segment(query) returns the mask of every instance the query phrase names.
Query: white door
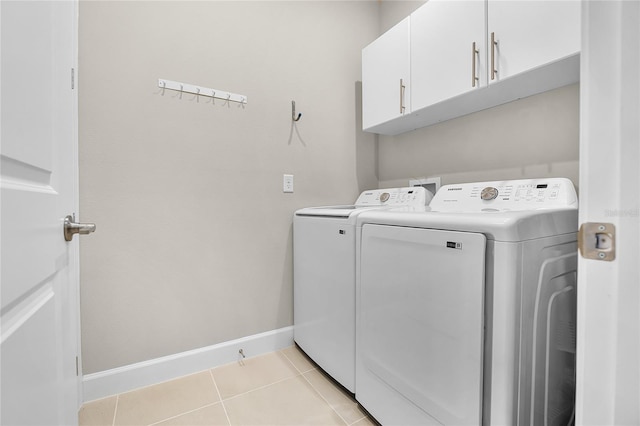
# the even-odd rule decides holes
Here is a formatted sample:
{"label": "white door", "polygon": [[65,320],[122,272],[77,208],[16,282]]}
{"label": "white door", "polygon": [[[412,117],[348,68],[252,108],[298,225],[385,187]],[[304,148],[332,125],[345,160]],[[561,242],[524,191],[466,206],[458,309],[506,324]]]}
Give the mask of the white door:
{"label": "white door", "polygon": [[481,0],[465,1],[431,0],[411,14],[411,106],[413,111],[426,107],[476,89],[486,86],[486,48],[485,3]]}
{"label": "white door", "polygon": [[584,1],[583,6],[583,33],[581,62],[580,222],[601,222],[614,224],[616,231],[616,255],[613,261],[589,260],[579,256],[578,283],[577,384],[576,420],[579,425],[640,425],[640,275],[639,271],[640,247],[640,100],[640,3],[636,1]]}
{"label": "white door", "polygon": [[0,423],[4,425],[37,425],[76,424],[79,397],[77,372],[78,336],[78,241],[66,242],[63,237],[63,218],[77,209],[77,97],[72,85],[72,68],[76,68],[77,5],[71,1],[1,1],[0,6],[1,28],[1,120],[1,239],[1,354],[1,388]]}
{"label": "white door", "polygon": [[488,26],[489,50],[492,50],[490,34],[493,33],[498,46],[494,50],[494,63],[497,74],[493,80],[490,70],[489,84],[575,54],[580,51],[580,0],[564,0],[560,1],[536,0],[516,1],[488,0]]}
{"label": "white door", "polygon": [[399,117],[409,112],[410,100],[410,18],[407,17],[362,50],[362,78],[363,92],[362,96],[363,116],[363,126],[365,130]]}

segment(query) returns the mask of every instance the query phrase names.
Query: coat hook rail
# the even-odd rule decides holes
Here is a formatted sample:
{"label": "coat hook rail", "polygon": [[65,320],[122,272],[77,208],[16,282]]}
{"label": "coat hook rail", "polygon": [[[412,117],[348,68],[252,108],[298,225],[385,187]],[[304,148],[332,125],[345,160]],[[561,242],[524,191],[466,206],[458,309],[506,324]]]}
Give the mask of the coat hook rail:
{"label": "coat hook rail", "polygon": [[164,89],[168,89],[184,93],[190,93],[199,96],[222,99],[226,101],[247,104],[247,96],[205,87],[188,84],[164,79],[158,79],[158,87]]}

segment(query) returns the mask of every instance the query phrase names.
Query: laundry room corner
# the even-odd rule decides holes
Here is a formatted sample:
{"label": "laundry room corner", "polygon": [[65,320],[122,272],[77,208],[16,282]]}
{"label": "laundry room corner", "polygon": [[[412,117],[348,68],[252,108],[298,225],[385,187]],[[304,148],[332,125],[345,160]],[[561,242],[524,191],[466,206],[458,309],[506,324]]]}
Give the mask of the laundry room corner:
{"label": "laundry room corner", "polygon": [[[374,2],[81,2],[79,14],[79,106],[80,216],[99,225],[94,239],[81,241],[82,372],[86,375],[97,374],[292,326],[292,219],[294,210],[305,206],[350,202],[363,190],[377,185],[374,135],[363,134],[354,119],[361,70],[360,50],[378,35],[378,4]],[[159,86],[159,78],[245,95],[246,104]],[[294,193],[283,193],[283,174],[294,175]],[[292,99],[302,117],[292,122]]]}

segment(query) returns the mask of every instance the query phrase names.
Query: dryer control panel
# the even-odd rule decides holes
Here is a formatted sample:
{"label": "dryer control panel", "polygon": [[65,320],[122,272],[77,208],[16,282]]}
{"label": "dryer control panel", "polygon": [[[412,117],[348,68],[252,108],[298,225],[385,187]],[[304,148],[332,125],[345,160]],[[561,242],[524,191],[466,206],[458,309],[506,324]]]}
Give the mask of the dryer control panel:
{"label": "dryer control panel", "polygon": [[377,189],[365,191],[359,196],[355,203],[356,207],[375,206],[382,206],[401,207],[405,206],[422,207],[429,204],[433,195],[423,187],[405,187],[403,188],[397,188]]}
{"label": "dryer control panel", "polygon": [[578,208],[577,195],[571,180],[563,178],[550,178],[546,179],[531,179],[455,184],[442,186],[429,205],[433,211],[462,211],[466,212],[481,211],[488,212],[530,210],[564,208]]}

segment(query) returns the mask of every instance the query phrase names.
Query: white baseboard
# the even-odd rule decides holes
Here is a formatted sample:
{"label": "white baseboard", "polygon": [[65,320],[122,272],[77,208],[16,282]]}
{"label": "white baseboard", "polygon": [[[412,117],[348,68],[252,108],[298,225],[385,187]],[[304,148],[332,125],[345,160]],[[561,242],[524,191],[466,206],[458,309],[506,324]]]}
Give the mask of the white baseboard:
{"label": "white baseboard", "polygon": [[239,360],[239,349],[242,349],[247,358],[279,350],[293,345],[293,326],[282,328],[198,349],[171,355],[83,376],[83,401],[87,402],[170,380],[183,376],[195,373]]}

